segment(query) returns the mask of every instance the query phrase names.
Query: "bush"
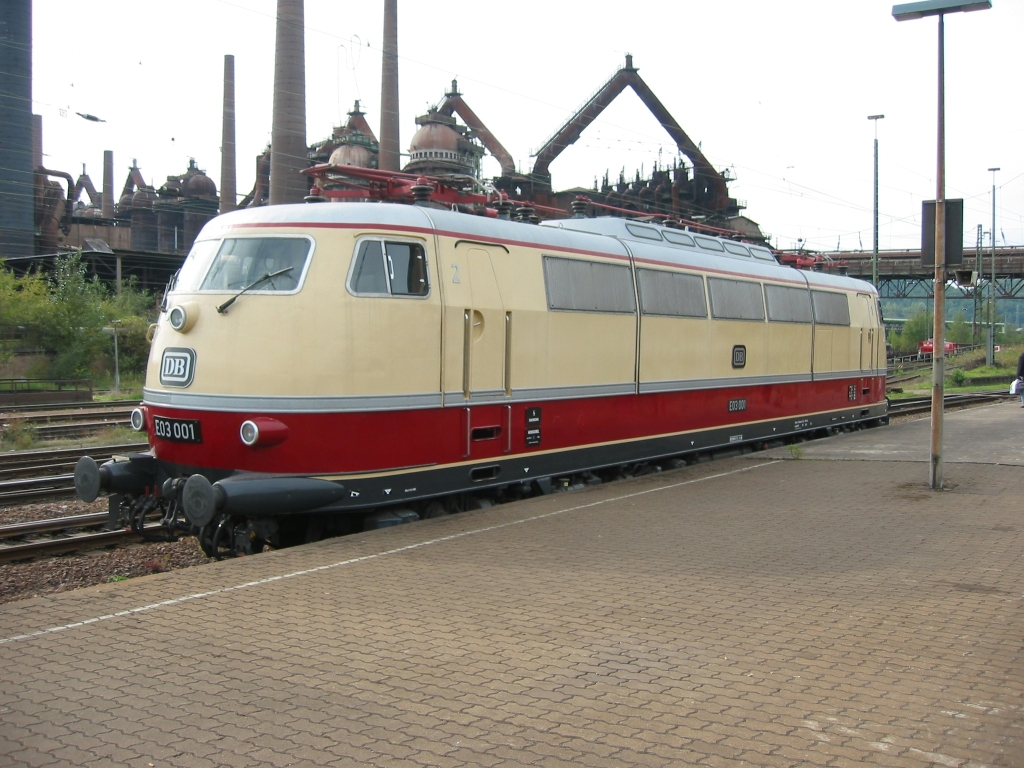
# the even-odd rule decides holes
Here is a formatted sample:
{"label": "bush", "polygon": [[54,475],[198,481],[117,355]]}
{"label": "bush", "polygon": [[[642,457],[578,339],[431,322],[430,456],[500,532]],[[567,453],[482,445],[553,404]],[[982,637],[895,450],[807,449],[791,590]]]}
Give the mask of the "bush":
{"label": "bush", "polygon": [[[155,296],[139,289],[134,278],[123,284],[120,294],[112,294],[96,279],[90,279],[79,253],[57,258],[54,270],[45,279],[36,275],[20,277],[0,268],[0,330],[23,347],[42,348],[50,362],[30,372],[33,377],[86,378],[95,371],[114,370],[113,339],[109,331],[109,324],[116,324],[120,370],[126,374],[142,374],[145,370],[150,347],[145,339],[150,317],[155,317],[158,311]],[[0,363],[11,354],[0,346]]]}
{"label": "bush", "polygon": [[119,319],[117,328],[120,375],[145,373],[150,346],[146,339],[149,324],[146,318],[137,316],[130,316]]}
{"label": "bush", "polygon": [[92,362],[105,351],[106,339],[103,330],[107,320],[102,305],[107,290],[96,279],[88,280],[79,252],[57,259],[54,271],[48,276],[49,288],[45,315],[42,322],[44,348],[54,356],[50,366],[54,378],[83,378],[89,376]]}

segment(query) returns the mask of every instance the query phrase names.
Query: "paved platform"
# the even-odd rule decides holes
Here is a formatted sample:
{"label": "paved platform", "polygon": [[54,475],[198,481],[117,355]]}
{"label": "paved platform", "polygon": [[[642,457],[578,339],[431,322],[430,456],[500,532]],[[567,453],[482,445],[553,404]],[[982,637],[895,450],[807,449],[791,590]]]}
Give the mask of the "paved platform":
{"label": "paved platform", "polygon": [[[932,493],[912,443],[921,439],[921,423],[911,422],[767,454],[757,454],[288,550],[0,606],[0,765],[179,766],[741,766],[1024,766],[1024,477],[1016,448],[1024,417],[1018,405],[952,412],[946,434],[966,460],[947,464],[948,492]],[[878,461],[849,461],[888,445]]]}

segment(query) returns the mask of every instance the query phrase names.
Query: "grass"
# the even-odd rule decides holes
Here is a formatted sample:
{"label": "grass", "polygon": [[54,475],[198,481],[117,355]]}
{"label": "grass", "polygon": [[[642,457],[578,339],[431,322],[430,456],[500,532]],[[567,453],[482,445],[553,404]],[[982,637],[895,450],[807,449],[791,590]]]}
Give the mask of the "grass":
{"label": "grass", "polygon": [[142,400],[142,390],[141,386],[136,388],[127,388],[122,386],[120,390],[115,393],[113,390],[94,392],[93,402],[105,402],[125,400]]}
{"label": "grass", "polygon": [[[961,356],[954,356],[946,359],[946,366],[947,375],[945,391],[952,394],[975,392],[1008,392],[1010,382],[1016,371],[1017,359],[1024,349],[1023,345],[1003,346],[995,356],[995,366],[984,365],[985,356],[984,352]],[[921,370],[920,375],[915,378],[899,382],[897,386],[904,391],[898,393],[889,393],[890,400],[896,400],[930,394],[931,388],[931,372],[929,367]],[[1005,382],[985,384],[973,384],[974,380],[987,377],[1005,377]]]}
{"label": "grass", "polygon": [[36,431],[30,424],[24,424],[18,420],[6,425],[0,425],[0,450],[27,450],[32,448],[36,441]]}
{"label": "grass", "polygon": [[40,448],[53,448],[51,449],[86,447],[147,442],[147,436],[143,433],[137,432],[126,426],[115,426],[90,436],[78,438],[63,438],[38,442],[35,447]]}
{"label": "grass", "polygon": [[125,374],[120,377],[120,389],[115,392],[113,388],[114,383],[111,375],[94,380],[94,391],[93,400],[99,402],[105,402],[115,400],[135,399],[140,400],[142,396],[142,391],[145,381],[145,374],[140,373],[136,374]]}
{"label": "grass", "polygon": [[[137,432],[125,426],[116,426],[90,436],[78,438],[62,438],[42,441],[35,439],[34,431],[28,436],[9,436],[11,432],[10,428],[0,431],[0,450],[13,451],[83,448],[99,446],[129,444],[146,442],[147,438],[145,434]],[[24,431],[32,430],[29,426]]]}

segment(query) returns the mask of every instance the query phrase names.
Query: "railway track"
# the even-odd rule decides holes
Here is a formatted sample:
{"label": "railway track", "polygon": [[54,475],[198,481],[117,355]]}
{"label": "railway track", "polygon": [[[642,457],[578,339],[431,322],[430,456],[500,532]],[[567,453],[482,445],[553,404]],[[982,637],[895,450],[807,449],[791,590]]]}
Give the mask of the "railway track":
{"label": "railway track", "polygon": [[[102,546],[109,546],[139,539],[138,535],[126,530],[102,531],[96,530],[106,524],[108,516],[105,512],[0,526],[0,563],[29,559],[43,555],[52,555]],[[40,536],[45,538],[33,539]]]}
{"label": "railway track", "polygon": [[[72,470],[79,457],[88,453],[101,462],[115,455],[146,449],[146,444],[125,444],[99,448],[0,454],[0,506],[22,503],[72,495],[74,491]],[[97,530],[106,525],[108,517],[105,512],[0,526],[0,563],[138,541],[140,536],[128,530]],[[968,393],[947,395],[944,401],[947,408],[998,402],[1013,397],[1002,393]],[[906,416],[928,413],[931,409],[931,397],[916,397],[897,401],[890,406],[889,416]],[[45,471],[43,476],[20,476]],[[15,479],[3,479],[19,474]]]}
{"label": "railway track", "polygon": [[118,400],[118,401],[64,404],[8,406],[0,410],[0,429],[17,426],[31,428],[37,437],[41,439],[71,438],[89,436],[116,426],[128,426],[131,411],[140,404],[134,400]]}
{"label": "railway track", "polygon": [[[944,409],[947,410],[951,408],[998,402],[1017,397],[1002,393],[967,393],[944,395]],[[931,396],[924,396],[898,400],[890,404],[889,411],[889,416],[904,416],[931,413]]]}
{"label": "railway track", "polygon": [[73,473],[76,462],[83,456],[90,455],[101,463],[116,455],[146,450],[147,443],[133,443],[97,447],[47,451],[15,452],[0,455],[0,507],[30,503],[74,495]]}

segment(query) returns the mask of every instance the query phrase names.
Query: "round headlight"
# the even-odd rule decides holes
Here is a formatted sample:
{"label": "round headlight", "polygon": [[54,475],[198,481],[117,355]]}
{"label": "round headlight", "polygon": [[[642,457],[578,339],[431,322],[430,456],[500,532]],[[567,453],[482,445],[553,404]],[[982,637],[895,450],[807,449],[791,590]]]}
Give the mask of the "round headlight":
{"label": "round headlight", "polygon": [[179,306],[175,306],[170,311],[168,315],[168,321],[172,328],[177,331],[181,331],[185,328],[188,318],[185,309]]}
{"label": "round headlight", "polygon": [[139,407],[131,411],[130,418],[130,425],[133,430],[138,431],[144,431],[146,427],[145,415]]}
{"label": "round headlight", "polygon": [[240,430],[240,438],[245,445],[250,446],[255,445],[259,438],[259,428],[257,424],[250,419],[242,423]]}

